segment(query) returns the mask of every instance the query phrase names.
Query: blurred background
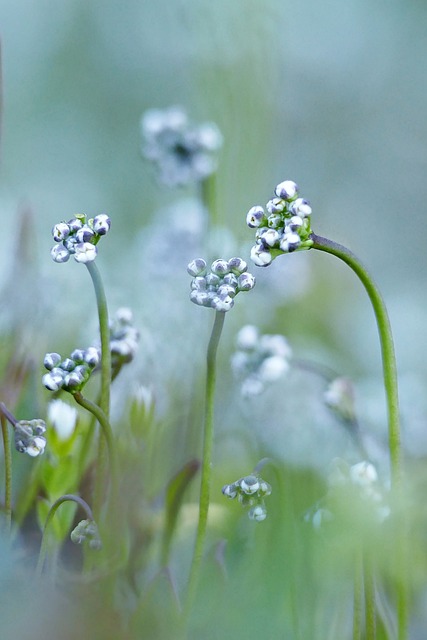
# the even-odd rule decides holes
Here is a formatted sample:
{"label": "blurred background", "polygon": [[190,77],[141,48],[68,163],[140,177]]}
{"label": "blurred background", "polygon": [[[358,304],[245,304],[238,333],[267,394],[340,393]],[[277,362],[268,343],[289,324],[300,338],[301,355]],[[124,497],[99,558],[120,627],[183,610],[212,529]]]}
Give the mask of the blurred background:
{"label": "blurred background", "polygon": [[[248,208],[269,200],[278,181],[294,179],[313,207],[312,229],[351,248],[371,270],[386,300],[394,332],[400,376],[406,447],[414,455],[427,455],[425,382],[427,377],[426,304],[427,96],[427,3],[412,0],[282,1],[130,0],[1,0],[0,14],[3,72],[3,102],[0,191],[3,250],[0,254],[1,326],[4,331],[25,324],[23,340],[40,362],[46,350],[62,350],[96,334],[96,319],[92,310],[86,318],[85,303],[92,295],[79,265],[54,265],[49,256],[52,225],[81,211],[90,215],[108,211],[114,224],[99,257],[112,306],[132,304],[142,335],[142,359],[136,370],[142,383],[166,384],[187,372],[203,355],[208,329],[205,312],[188,304],[188,279],[185,268],[194,246],[185,234],[190,233],[196,193],[190,188],[169,190],[157,183],[151,165],[141,157],[140,118],[145,109],[183,105],[194,122],[214,121],[225,137],[217,177],[217,213],[224,243],[247,260],[254,235],[244,224]],[[356,277],[334,258],[313,251],[276,259],[267,275],[253,266],[261,285],[237,305],[240,309],[226,325],[221,364],[226,367],[237,329],[245,322],[257,323],[264,332],[286,334],[298,355],[322,362],[355,379],[360,413],[384,432],[380,356],[372,310]],[[153,257],[166,239],[169,246],[164,258],[173,272],[153,272]],[[23,236],[30,269],[21,273],[15,249]],[[222,425],[237,422],[228,404],[217,409]],[[162,222],[178,209],[179,229]],[[329,446],[316,466],[322,466],[336,451]],[[200,344],[195,345],[189,326],[200,330]],[[276,446],[274,430],[267,448]],[[289,456],[302,457],[291,446]],[[311,450],[309,462],[319,454]]]}

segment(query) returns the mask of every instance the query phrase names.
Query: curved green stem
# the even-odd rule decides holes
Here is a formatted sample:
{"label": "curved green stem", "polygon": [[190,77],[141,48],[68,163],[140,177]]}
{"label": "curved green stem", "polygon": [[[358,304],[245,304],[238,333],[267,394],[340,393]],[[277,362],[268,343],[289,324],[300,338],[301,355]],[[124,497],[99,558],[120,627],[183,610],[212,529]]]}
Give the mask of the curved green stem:
{"label": "curved green stem", "polygon": [[36,574],[39,578],[42,573],[47,551],[48,542],[46,533],[50,522],[54,516],[58,508],[65,502],[71,501],[77,503],[85,512],[89,520],[94,520],[92,511],[86,501],[78,496],[70,494],[66,494],[56,500],[51,507],[48,513],[42,535],[42,541],[36,570]]}
{"label": "curved green stem", "polygon": [[189,579],[187,597],[184,610],[184,618],[188,619],[195,596],[198,584],[205,538],[206,537],[211,481],[211,460],[212,456],[214,424],[213,420],[214,412],[214,399],[216,376],[216,355],[226,313],[217,311],[207,351],[207,370],[205,399],[204,432],[203,450],[199,504],[199,514],[198,525]]}
{"label": "curved green stem", "polygon": [[[400,436],[400,424],[397,373],[395,354],[391,327],[384,301],[375,283],[367,270],[357,257],[347,248],[335,242],[312,233],[310,237],[313,243],[312,248],[334,255],[347,264],[360,279],[371,301],[375,315],[379,334],[382,358],[384,384],[385,388],[388,418],[388,434],[391,478],[392,488],[400,506],[402,502],[403,485],[402,458]],[[399,522],[397,555],[402,577],[398,586],[397,601],[398,635],[399,640],[406,640],[408,632],[408,601],[406,567],[406,528],[403,520]]]}
{"label": "curved green stem", "polygon": [[95,261],[85,263],[93,282],[96,298],[98,311],[101,346],[101,381],[100,406],[106,417],[109,419],[110,401],[111,369],[110,332],[106,297],[100,273],[96,265]]}
{"label": "curved green stem", "polygon": [[344,261],[358,276],[365,288],[371,301],[376,318],[380,340],[383,366],[383,372],[388,414],[388,431],[392,485],[400,488],[402,480],[402,473],[399,408],[397,374],[396,361],[392,333],[386,307],[379,290],[367,270],[355,255],[345,247],[328,239],[315,235],[313,232],[310,236],[313,242],[312,248],[332,254]]}
{"label": "curved green stem", "polygon": [[7,418],[4,412],[5,407],[3,403],[0,403],[0,415],[4,449],[5,475],[5,504],[6,528],[9,533],[11,529],[12,509],[12,457],[11,452],[10,437],[7,422]]}

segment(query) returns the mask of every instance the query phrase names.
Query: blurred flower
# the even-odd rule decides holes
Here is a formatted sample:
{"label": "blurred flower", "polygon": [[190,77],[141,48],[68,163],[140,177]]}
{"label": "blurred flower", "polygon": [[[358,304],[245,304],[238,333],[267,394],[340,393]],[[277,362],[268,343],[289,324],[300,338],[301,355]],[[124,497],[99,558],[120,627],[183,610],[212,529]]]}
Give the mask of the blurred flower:
{"label": "blurred flower", "polygon": [[349,421],[355,421],[354,391],[352,383],[348,378],[342,377],[336,377],[328,386],[328,387],[324,393],[324,399],[327,406],[333,410],[343,419]]}
{"label": "blurred flower", "polygon": [[215,154],[222,145],[222,136],[216,125],[212,123],[205,123],[201,125],[195,125],[190,122],[184,110],[177,106],[163,110],[153,109],[146,111],[141,120],[141,132],[143,140],[142,150],[145,157],[153,162],[157,169],[159,181],[170,187],[186,185],[203,180],[213,173],[217,167]]}
{"label": "blurred flower", "polygon": [[264,502],[264,498],[271,494],[271,485],[255,474],[250,474],[229,485],[225,485],[222,489],[222,494],[229,498],[233,499],[237,497],[239,502],[244,506],[249,506],[248,517],[259,522],[265,520],[267,513]]}
{"label": "blurred flower", "polygon": [[87,542],[90,549],[99,550],[102,548],[102,544],[96,522],[92,520],[86,519],[81,521],[80,521],[70,534],[71,540],[76,544],[82,544]]}
{"label": "blurred flower", "polygon": [[68,440],[72,435],[76,425],[78,413],[76,409],[60,399],[54,399],[48,405],[48,419],[54,428],[60,440],[63,441]]}
{"label": "blurred flower", "polygon": [[110,345],[112,360],[112,367],[115,368],[131,361],[132,361],[138,348],[139,336],[139,331],[133,325],[133,316],[132,312],[129,308],[123,307],[117,310],[115,314],[110,320]]}
{"label": "blurred flower", "polygon": [[54,261],[60,263],[67,262],[72,254],[77,262],[86,263],[93,261],[97,255],[97,244],[100,238],[109,231],[111,224],[110,218],[105,214],[100,214],[89,220],[85,214],[77,214],[75,217],[67,222],[61,222],[55,225],[52,230],[52,234],[53,238],[58,244],[51,249],[51,255]]}
{"label": "blurred flower", "polygon": [[213,262],[208,272],[206,263],[203,259],[198,258],[189,263],[187,269],[188,273],[193,277],[190,296],[191,301],[200,306],[211,307],[217,311],[226,312],[230,310],[234,305],[234,297],[241,291],[250,291],[255,285],[255,279],[253,275],[247,272],[247,264],[241,258],[235,257],[227,261],[222,259],[218,259]]}
{"label": "blurred flower", "polygon": [[30,456],[35,457],[43,453],[46,445],[46,439],[43,435],[47,429],[44,421],[40,419],[34,419],[29,421],[25,420],[17,421],[14,426],[15,434],[15,447],[18,452],[22,453],[26,453]]}
{"label": "blurred flower", "polygon": [[252,325],[245,325],[237,335],[237,349],[231,359],[231,365],[234,373],[241,381],[241,392],[243,396],[248,397],[260,394],[267,387],[269,383],[278,380],[289,368],[289,361],[292,351],[286,339],[280,335],[260,335],[258,329]]}
{"label": "blurred flower", "polygon": [[266,211],[259,205],[252,207],[247,214],[246,221],[248,226],[256,230],[255,234],[256,242],[251,251],[251,258],[256,266],[268,266],[277,255],[310,248],[313,244],[310,239],[311,229],[310,218],[312,211],[308,201],[298,196],[298,187],[294,181],[286,180],[276,186],[275,191],[276,197],[270,200],[266,205]]}

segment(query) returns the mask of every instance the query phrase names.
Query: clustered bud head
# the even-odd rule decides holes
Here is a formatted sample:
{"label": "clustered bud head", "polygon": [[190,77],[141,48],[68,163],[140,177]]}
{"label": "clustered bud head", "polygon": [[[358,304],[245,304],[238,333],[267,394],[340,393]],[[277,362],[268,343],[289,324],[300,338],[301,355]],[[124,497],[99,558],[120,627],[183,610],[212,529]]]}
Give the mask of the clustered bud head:
{"label": "clustered bud head", "polygon": [[195,125],[189,121],[187,114],[181,107],[175,106],[165,110],[153,109],[146,111],[141,120],[141,132],[143,140],[142,152],[145,157],[153,162],[156,168],[159,181],[169,187],[183,186],[198,182],[206,178],[216,171],[217,166],[216,153],[222,145],[222,136],[217,126],[212,123],[205,123],[201,125]]}
{"label": "clustered bud head", "polygon": [[92,372],[98,365],[100,361],[100,351],[95,347],[90,347],[85,350],[77,349],[72,352],[69,357],[64,359],[57,353],[47,353],[44,359],[44,366],[49,372],[42,377],[43,384],[49,391],[56,391],[62,389],[71,393],[75,393],[81,390],[89,378]]}
{"label": "clustered bud head", "polygon": [[225,485],[222,489],[222,494],[229,498],[233,499],[237,497],[239,502],[245,507],[250,507],[248,514],[249,518],[258,522],[265,520],[267,513],[263,499],[271,494],[271,485],[255,474],[250,474],[229,485]]}
{"label": "clustered bud head", "polygon": [[289,370],[289,361],[292,355],[292,351],[285,337],[280,335],[260,335],[258,329],[252,325],[246,325],[238,332],[236,341],[237,349],[231,359],[231,366],[236,377],[241,380],[241,392],[243,396],[248,397],[258,395],[263,392],[270,383],[276,381]]}
{"label": "clustered bud head", "polygon": [[79,522],[70,535],[72,542],[76,544],[80,544],[87,543],[90,549],[99,550],[102,548],[102,544],[96,522],[92,520],[86,519]]}
{"label": "clustered bud head", "polygon": [[247,214],[246,221],[249,227],[256,230],[255,235],[256,241],[251,250],[251,258],[256,266],[268,266],[273,260],[278,255],[304,249],[308,249],[312,246],[310,217],[312,212],[309,202],[299,196],[298,187],[294,181],[286,180],[276,186],[275,191],[276,196],[267,203],[265,209],[258,205],[251,208]]}
{"label": "clustered bud head", "polygon": [[86,263],[93,261],[97,255],[97,243],[102,236],[107,234],[111,226],[111,222],[109,216],[105,214],[100,214],[89,220],[85,214],[77,214],[75,217],[67,222],[61,222],[55,225],[52,230],[53,238],[57,244],[51,249],[51,255],[54,261],[60,263],[67,262],[72,254],[77,262]]}
{"label": "clustered bud head", "polygon": [[190,300],[200,306],[211,307],[217,311],[228,312],[234,305],[234,298],[239,292],[252,290],[255,285],[255,279],[253,275],[247,272],[247,263],[239,257],[234,257],[229,260],[218,259],[213,261],[209,271],[204,259],[198,258],[189,263],[187,270],[192,277]]}
{"label": "clustered bud head", "polygon": [[132,361],[138,349],[139,336],[139,332],[133,325],[133,316],[132,312],[129,308],[123,307],[117,310],[115,314],[110,320],[110,346],[112,361],[112,367],[115,368],[124,364]]}
{"label": "clustered bud head", "polygon": [[27,453],[30,457],[35,457],[43,453],[46,445],[46,439],[43,434],[46,432],[46,425],[44,421],[40,419],[34,419],[29,421],[25,420],[18,421],[14,426],[14,437],[16,450],[21,453]]}

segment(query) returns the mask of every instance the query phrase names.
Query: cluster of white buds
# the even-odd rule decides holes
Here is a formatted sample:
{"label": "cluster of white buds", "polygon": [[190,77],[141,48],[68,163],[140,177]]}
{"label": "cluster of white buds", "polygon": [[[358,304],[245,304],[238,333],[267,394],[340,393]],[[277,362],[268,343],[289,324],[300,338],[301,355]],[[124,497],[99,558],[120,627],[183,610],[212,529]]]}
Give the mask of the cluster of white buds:
{"label": "cluster of white buds", "polygon": [[49,391],[57,391],[60,389],[73,393],[80,391],[86,383],[95,367],[97,367],[100,361],[100,351],[95,347],[90,347],[85,350],[79,349],[74,350],[69,357],[64,359],[57,353],[47,353],[44,359],[44,366],[50,372],[43,376],[42,383]]}
{"label": "cluster of white buds", "polygon": [[105,214],[100,214],[89,220],[85,214],[77,214],[75,217],[67,222],[61,222],[55,225],[52,230],[53,238],[57,244],[51,249],[51,255],[54,261],[60,263],[67,262],[72,254],[77,262],[86,263],[93,261],[97,255],[97,244],[100,238],[108,233],[111,225],[110,218]]}
{"label": "cluster of white buds", "polygon": [[213,123],[205,123],[197,126],[190,122],[186,113],[181,107],[176,106],[164,110],[150,109],[143,116],[141,120],[141,132],[143,140],[142,151],[145,157],[153,162],[157,169],[159,181],[170,187],[187,185],[201,181],[213,173],[217,169],[216,153],[222,145],[222,136],[217,126]]}
{"label": "cluster of white buds", "polygon": [[222,489],[222,493],[229,498],[233,499],[237,497],[239,502],[246,507],[250,507],[248,514],[249,518],[258,522],[265,520],[267,513],[263,499],[271,494],[271,485],[255,474],[251,474],[242,478],[231,484],[225,485]]}
{"label": "cluster of white buds", "polygon": [[118,309],[114,315],[110,320],[110,346],[113,368],[117,367],[132,361],[138,348],[139,336],[139,331],[133,325],[133,317],[132,312],[129,308],[123,307]]}
{"label": "cluster of white buds", "polygon": [[14,425],[14,438],[16,450],[21,453],[27,453],[30,457],[35,457],[43,453],[46,445],[46,439],[43,434],[46,432],[46,425],[44,421],[40,419],[34,419],[32,420],[23,420],[17,421]]}
{"label": "cluster of white buds", "polygon": [[214,308],[216,311],[227,312],[234,306],[234,298],[240,291],[250,291],[255,285],[255,277],[247,271],[247,263],[240,258],[234,257],[228,260],[218,259],[214,261],[208,272],[205,260],[198,258],[188,264],[187,271],[192,277],[190,299],[197,305]]}
{"label": "cluster of white buds", "polygon": [[241,381],[241,392],[243,396],[249,397],[261,394],[269,384],[279,379],[289,368],[289,361],[292,355],[292,351],[286,338],[281,335],[260,335],[258,329],[252,325],[245,325],[237,335],[237,349],[231,359],[231,365],[234,373]]}
{"label": "cluster of white buds", "polygon": [[268,266],[277,255],[304,249],[308,249],[312,246],[310,217],[312,212],[309,202],[299,196],[298,187],[295,182],[287,180],[277,185],[275,189],[275,197],[266,204],[266,210],[261,206],[255,206],[250,209],[246,217],[247,226],[256,230],[256,242],[251,251],[251,258],[256,266]]}
{"label": "cluster of white buds", "polygon": [[93,520],[86,519],[81,521],[80,521],[70,534],[71,540],[76,544],[82,544],[87,542],[90,549],[99,550],[102,548],[102,544],[96,522]]}

